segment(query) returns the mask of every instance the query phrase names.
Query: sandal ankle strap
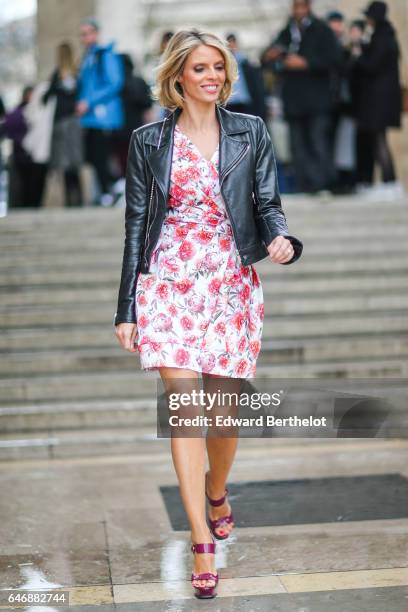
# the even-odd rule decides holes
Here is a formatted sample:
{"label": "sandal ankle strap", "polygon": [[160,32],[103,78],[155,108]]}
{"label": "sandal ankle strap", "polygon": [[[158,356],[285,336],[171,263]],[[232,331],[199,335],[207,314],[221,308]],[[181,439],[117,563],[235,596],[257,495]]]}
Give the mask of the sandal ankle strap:
{"label": "sandal ankle strap", "polygon": [[226,496],[228,495],[228,488],[225,488],[225,492],[223,496],[221,498],[217,499],[213,499],[209,497],[207,493],[206,492],[206,496],[208,500],[210,505],[216,507],[216,506],[220,506],[224,504]]}
{"label": "sandal ankle strap", "polygon": [[215,554],[215,549],[216,545],[215,542],[211,542],[213,543],[203,543],[193,544],[191,547],[191,551],[197,553],[211,553]]}
{"label": "sandal ankle strap", "polygon": [[191,575],[191,579],[194,580],[203,580],[214,579],[217,583],[218,581],[218,574],[216,574],[209,572],[204,572],[206,573],[196,574],[192,573]]}
{"label": "sandal ankle strap", "polygon": [[[213,499],[208,496],[206,486],[205,489],[205,494],[207,498],[210,505],[214,507],[220,506],[224,504],[226,496],[228,495],[228,489],[229,488],[225,487],[225,492],[223,496],[221,498],[217,499]],[[207,482],[207,476],[208,472],[206,472],[206,475],[205,482]]]}

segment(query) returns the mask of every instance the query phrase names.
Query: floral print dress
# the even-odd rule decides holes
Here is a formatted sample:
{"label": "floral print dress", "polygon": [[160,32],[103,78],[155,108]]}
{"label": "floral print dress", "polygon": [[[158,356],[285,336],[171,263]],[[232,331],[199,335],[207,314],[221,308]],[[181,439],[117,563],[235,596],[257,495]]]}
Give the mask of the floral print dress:
{"label": "floral print dress", "polygon": [[154,370],[161,366],[182,368],[229,377],[244,378],[255,376],[257,358],[260,351],[264,312],[263,293],[260,280],[254,266],[243,266],[233,236],[232,229],[220,190],[218,171],[219,146],[210,161],[201,155],[198,149],[176,124],[174,134],[174,142],[168,210],[157,244],[152,254],[148,273],[139,273],[136,290],[137,344],[142,370]]}

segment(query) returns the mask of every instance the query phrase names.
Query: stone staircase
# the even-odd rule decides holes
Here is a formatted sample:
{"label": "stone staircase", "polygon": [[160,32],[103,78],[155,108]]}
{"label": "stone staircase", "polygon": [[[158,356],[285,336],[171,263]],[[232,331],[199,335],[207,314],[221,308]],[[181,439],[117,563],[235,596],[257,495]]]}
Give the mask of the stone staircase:
{"label": "stone staircase", "polygon": [[[155,435],[157,373],[141,373],[138,354],[129,354],[119,347],[112,325],[120,275],[123,241],[123,209],[101,209],[85,208],[80,210],[13,211],[0,221],[0,289],[2,294],[0,324],[0,458],[7,459],[85,455],[131,452],[148,444],[150,449]],[[256,265],[264,289],[265,313],[262,352],[258,362],[257,377],[292,378],[349,378],[406,377],[408,372],[408,280],[407,201],[383,204],[352,198],[323,201],[293,196],[283,198],[290,231],[304,241],[304,257],[293,266],[279,266],[266,259]],[[156,447],[161,448],[168,440],[155,440]]]}

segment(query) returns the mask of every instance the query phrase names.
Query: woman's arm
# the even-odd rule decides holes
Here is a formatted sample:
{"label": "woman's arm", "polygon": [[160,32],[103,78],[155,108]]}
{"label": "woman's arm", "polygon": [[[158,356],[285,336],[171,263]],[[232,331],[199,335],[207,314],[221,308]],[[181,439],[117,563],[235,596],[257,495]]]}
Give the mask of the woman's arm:
{"label": "woman's arm", "polygon": [[145,220],[147,208],[147,190],[144,154],[139,130],[135,130],[132,134],[129,147],[126,176],[125,238],[121,280],[120,285],[117,310],[114,320],[114,325],[123,322],[136,323],[135,304],[135,291],[142,251]]}
{"label": "woman's arm", "polygon": [[293,258],[281,265],[293,264],[301,256],[303,248],[302,242],[293,236],[289,235],[286,218],[281,204],[278,183],[276,164],[272,142],[265,123],[262,118],[256,117],[258,130],[257,135],[255,178],[254,194],[257,206],[257,219],[260,232],[266,246],[269,247],[272,241],[279,235],[283,236],[291,242],[294,252]]}

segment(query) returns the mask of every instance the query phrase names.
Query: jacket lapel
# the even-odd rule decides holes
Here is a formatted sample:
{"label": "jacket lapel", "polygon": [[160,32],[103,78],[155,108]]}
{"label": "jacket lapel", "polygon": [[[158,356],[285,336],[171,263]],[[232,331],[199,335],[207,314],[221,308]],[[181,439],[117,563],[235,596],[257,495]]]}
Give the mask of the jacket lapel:
{"label": "jacket lapel", "polygon": [[[167,203],[167,201],[170,184],[171,169],[174,138],[174,129],[178,118],[181,112],[182,108],[177,108],[166,117],[164,125],[160,146],[157,150],[160,131],[155,131],[154,135],[146,139],[146,143],[156,147],[146,158],[151,171]],[[231,167],[233,167],[236,161],[243,153],[247,146],[247,141],[239,140],[233,136],[239,133],[248,132],[249,128],[241,120],[238,116],[222,107],[216,105],[216,112],[220,127],[219,166],[219,177],[221,183]],[[161,122],[158,124],[161,130],[163,124]]]}

